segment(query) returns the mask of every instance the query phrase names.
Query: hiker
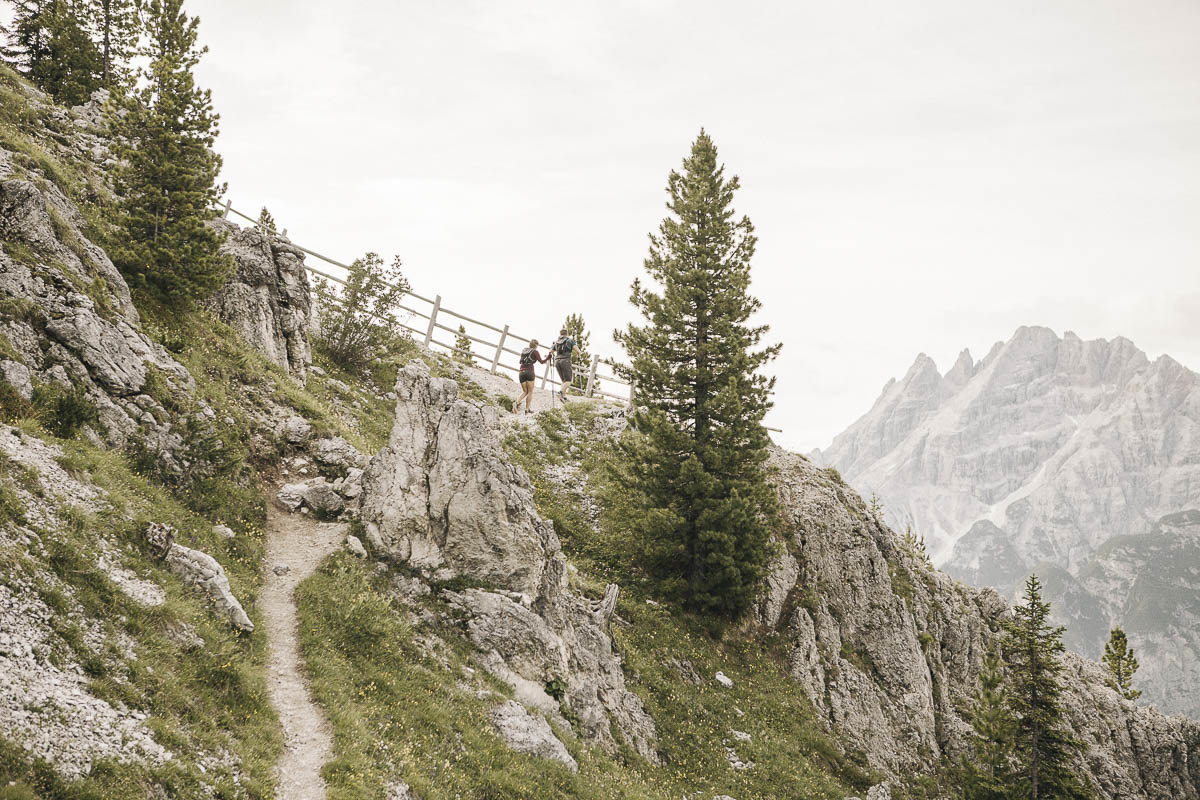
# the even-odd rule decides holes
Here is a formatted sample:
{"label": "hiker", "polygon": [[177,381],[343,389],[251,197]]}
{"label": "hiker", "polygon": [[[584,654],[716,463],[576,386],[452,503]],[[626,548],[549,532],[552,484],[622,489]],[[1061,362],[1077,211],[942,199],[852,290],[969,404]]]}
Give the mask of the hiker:
{"label": "hiker", "polygon": [[522,393],[514,402],[512,410],[514,414],[518,413],[518,409],[523,399],[525,403],[525,414],[532,414],[531,406],[533,397],[535,376],[535,364],[546,363],[552,357],[549,352],[544,358],[537,352],[538,343],[537,339],[531,339],[527,347],[521,353],[519,362],[520,366],[518,376]]}
{"label": "hiker", "polygon": [[567,390],[573,379],[572,357],[578,350],[576,342],[569,334],[567,328],[562,328],[558,339],[553,342],[551,348],[555,358],[555,365],[561,384],[559,395],[563,403],[567,402]]}

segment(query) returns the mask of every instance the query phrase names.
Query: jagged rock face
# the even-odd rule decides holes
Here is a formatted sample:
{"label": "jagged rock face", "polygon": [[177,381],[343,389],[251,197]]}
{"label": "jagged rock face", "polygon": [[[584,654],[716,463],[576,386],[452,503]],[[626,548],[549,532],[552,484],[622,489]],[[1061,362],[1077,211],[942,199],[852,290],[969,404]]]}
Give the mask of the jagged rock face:
{"label": "jagged rock face", "polygon": [[227,235],[221,251],[232,255],[236,264],[236,272],[211,302],[221,319],[230,325],[253,347],[303,381],[311,361],[311,350],[307,334],[311,311],[310,289],[304,262],[304,253],[280,235],[265,233],[255,228],[241,229],[232,223],[222,220],[212,224]]}
{"label": "jagged rock face", "polygon": [[[1046,328],[1020,328],[1009,342],[999,344],[977,365],[966,350],[945,376],[922,354],[901,382],[889,382],[875,406],[815,458],[838,469],[854,487],[883,499],[888,521],[899,527],[909,523],[927,540],[934,561],[956,576],[1013,597],[1021,580],[1033,570],[1047,576],[1062,571],[1048,596],[1071,631],[1071,641],[1089,655],[1098,655],[1111,625],[1133,626],[1132,645],[1144,651],[1173,650],[1174,656],[1141,660],[1145,699],[1170,710],[1200,716],[1200,632],[1180,627],[1174,610],[1194,599],[1198,575],[1178,575],[1173,585],[1157,581],[1158,595],[1171,598],[1156,618],[1135,612],[1141,602],[1131,594],[1135,584],[1101,581],[1117,592],[1098,605],[1084,601],[1074,585],[1086,574],[1128,573],[1145,560],[1105,546],[1106,541],[1155,531],[1161,518],[1200,507],[1200,376],[1164,355],[1152,362],[1127,339],[1083,341],[1069,331],[1061,338]],[[1176,682],[1170,678],[1181,665],[1191,670]],[[1182,647],[1168,644],[1179,635]]]}
{"label": "jagged rock face", "polygon": [[617,748],[617,735],[645,757],[657,762],[655,728],[640,699],[626,688],[624,676],[607,627],[616,604],[617,586],[610,585],[604,599],[594,603],[567,590],[566,561],[553,528],[536,513],[529,476],[509,461],[481,407],[458,398],[455,381],[430,377],[423,363],[417,361],[401,369],[396,381],[397,415],[390,442],[370,463],[363,477],[361,516],[373,551],[418,569],[431,578],[460,578],[489,587],[442,594],[462,616],[468,636],[481,652],[484,667],[511,685],[524,705],[558,716],[560,701],[550,696],[551,686],[561,689],[561,703],[573,714],[586,738],[610,751]]}
{"label": "jagged rock face", "polygon": [[534,511],[532,487],[526,475],[507,459],[478,406],[459,399],[455,381],[431,377],[420,362],[406,366],[398,376],[395,389],[398,396],[396,418],[388,446],[372,460],[363,478],[362,518],[373,546],[395,558],[442,577],[466,576],[489,585],[514,591],[553,605],[566,586],[565,559],[553,528]]}
{"label": "jagged rock face", "polygon": [[[23,395],[33,387],[24,385],[23,372],[43,383],[54,382],[66,388],[82,386],[98,411],[103,435],[110,444],[123,447],[136,435],[150,452],[156,453],[165,472],[177,471],[183,442],[166,421],[170,416],[158,401],[144,393],[150,371],[156,369],[173,390],[184,396],[194,391],[194,381],[188,371],[141,331],[139,316],[130,299],[128,287],[103,250],[85,236],[86,223],[75,206],[52,184],[12,178],[0,181],[0,239],[9,247],[0,251],[0,299],[7,309],[0,319],[0,334],[21,360],[6,362],[3,379],[18,382],[17,391]],[[12,158],[0,161],[0,178],[12,173]],[[20,262],[11,253],[25,254]]]}
{"label": "jagged rock face", "polygon": [[[907,550],[849,486],[799,456],[778,451],[771,456],[790,532],[787,543],[789,564],[780,559],[760,611],[762,622],[776,627],[790,641],[792,672],[823,720],[851,748],[862,750],[872,765],[896,777],[931,767],[940,755],[960,753],[970,729],[960,712],[975,689],[982,658],[998,640],[999,621],[1009,612],[1006,602],[992,589],[972,589],[937,571],[928,561]],[[1200,724],[1135,706],[1107,687],[1100,666],[1068,653],[1064,702],[1072,729],[1089,747],[1079,767],[1107,798],[1200,798]],[[770,601],[789,583],[784,603]]]}

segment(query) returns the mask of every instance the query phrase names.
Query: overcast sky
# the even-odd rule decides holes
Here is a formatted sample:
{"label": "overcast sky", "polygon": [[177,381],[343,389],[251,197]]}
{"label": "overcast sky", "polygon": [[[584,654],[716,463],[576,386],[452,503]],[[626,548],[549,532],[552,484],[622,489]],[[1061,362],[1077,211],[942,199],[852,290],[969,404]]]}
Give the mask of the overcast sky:
{"label": "overcast sky", "polygon": [[870,407],[888,377],[901,376],[921,350],[946,370],[965,346],[978,358],[1021,324],[1041,324],[1089,338],[1125,335],[1154,357],[1163,352],[1200,369],[1200,3],[1190,0],[863,2],[407,2],[190,0],[209,51],[198,72],[222,116],[221,150],[233,205],[252,212],[265,203],[295,242],[346,261],[368,250],[401,255],[414,288],[468,314],[546,339],[569,311],[582,313],[593,330],[593,350],[616,356],[610,330],[631,320],[628,286],[642,271],[647,236],[664,215],[665,181],[703,125],[713,136],[729,171],[742,178],[736,209],[752,217],[760,238],[753,282],[773,339],[783,341],[772,424],[785,429],[777,441],[800,450],[823,445]]}

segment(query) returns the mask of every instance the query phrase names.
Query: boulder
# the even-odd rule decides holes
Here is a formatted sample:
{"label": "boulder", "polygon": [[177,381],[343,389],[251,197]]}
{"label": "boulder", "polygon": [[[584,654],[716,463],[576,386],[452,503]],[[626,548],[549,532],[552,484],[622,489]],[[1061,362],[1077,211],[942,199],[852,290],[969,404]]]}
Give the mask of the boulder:
{"label": "boulder", "polygon": [[223,568],[213,557],[201,551],[188,548],[174,542],[174,531],[172,527],[152,522],[146,533],[147,539],[155,549],[159,551],[170,571],[180,577],[186,585],[195,586],[207,594],[219,616],[227,619],[234,628],[244,631],[253,631],[254,627],[238,600],[233,594]]}
{"label": "boulder", "polygon": [[293,445],[301,445],[306,443],[310,438],[312,434],[312,425],[302,417],[297,415],[293,415],[288,417],[284,422],[282,428],[282,433],[284,441]]}
{"label": "boulder", "polygon": [[345,501],[332,484],[321,477],[315,477],[302,482],[285,484],[277,492],[276,499],[280,506],[289,511],[294,512],[305,509],[324,517],[334,517],[345,508]]}
{"label": "boulder", "polygon": [[315,442],[313,448],[313,457],[316,462],[327,467],[331,467],[343,470],[348,470],[352,468],[362,468],[366,463],[367,459],[352,445],[342,437],[323,438]]}
{"label": "boulder", "polygon": [[18,395],[25,400],[31,400],[33,389],[30,370],[21,363],[10,360],[0,360],[0,378],[14,387]]}
{"label": "boulder", "polygon": [[554,733],[548,722],[544,718],[531,714],[518,702],[510,700],[490,711],[489,716],[497,732],[507,745],[514,750],[542,758],[561,762],[572,772],[578,772],[578,764]]}
{"label": "boulder", "polygon": [[359,538],[352,535],[347,535],[345,542],[348,551],[355,556],[361,558],[366,559],[368,554],[363,544]]}
{"label": "boulder", "polygon": [[424,363],[416,360],[399,371],[395,387],[398,397],[395,421],[388,446],[372,459],[363,477],[362,518],[370,536],[388,556],[429,572],[440,570],[447,576],[466,575],[480,582],[550,600],[565,589],[565,560],[552,526],[535,514],[532,487],[526,474],[510,462],[477,406],[457,398],[458,386],[453,380],[430,377]]}

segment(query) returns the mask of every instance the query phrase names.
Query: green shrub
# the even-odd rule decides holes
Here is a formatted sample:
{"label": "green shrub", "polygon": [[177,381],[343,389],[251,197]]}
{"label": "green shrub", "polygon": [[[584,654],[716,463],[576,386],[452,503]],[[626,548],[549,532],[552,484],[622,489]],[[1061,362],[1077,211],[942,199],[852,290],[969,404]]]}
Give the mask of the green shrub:
{"label": "green shrub", "polygon": [[314,337],[314,345],[328,361],[348,371],[363,375],[375,360],[388,354],[396,341],[405,338],[404,330],[398,318],[400,302],[410,289],[409,283],[401,271],[401,262],[397,256],[388,268],[378,254],[371,252],[351,263],[345,286],[335,289],[332,283],[323,279],[316,279],[318,331]]}
{"label": "green shrub", "polygon": [[19,420],[35,416],[35,410],[32,404],[21,396],[13,385],[0,379],[0,420],[10,424],[14,423]]}
{"label": "green shrub", "polygon": [[98,409],[88,396],[85,388],[81,385],[75,385],[68,389],[52,383],[36,386],[33,395],[33,403],[39,422],[52,434],[63,439],[70,439],[85,425],[96,426],[99,421]]}

